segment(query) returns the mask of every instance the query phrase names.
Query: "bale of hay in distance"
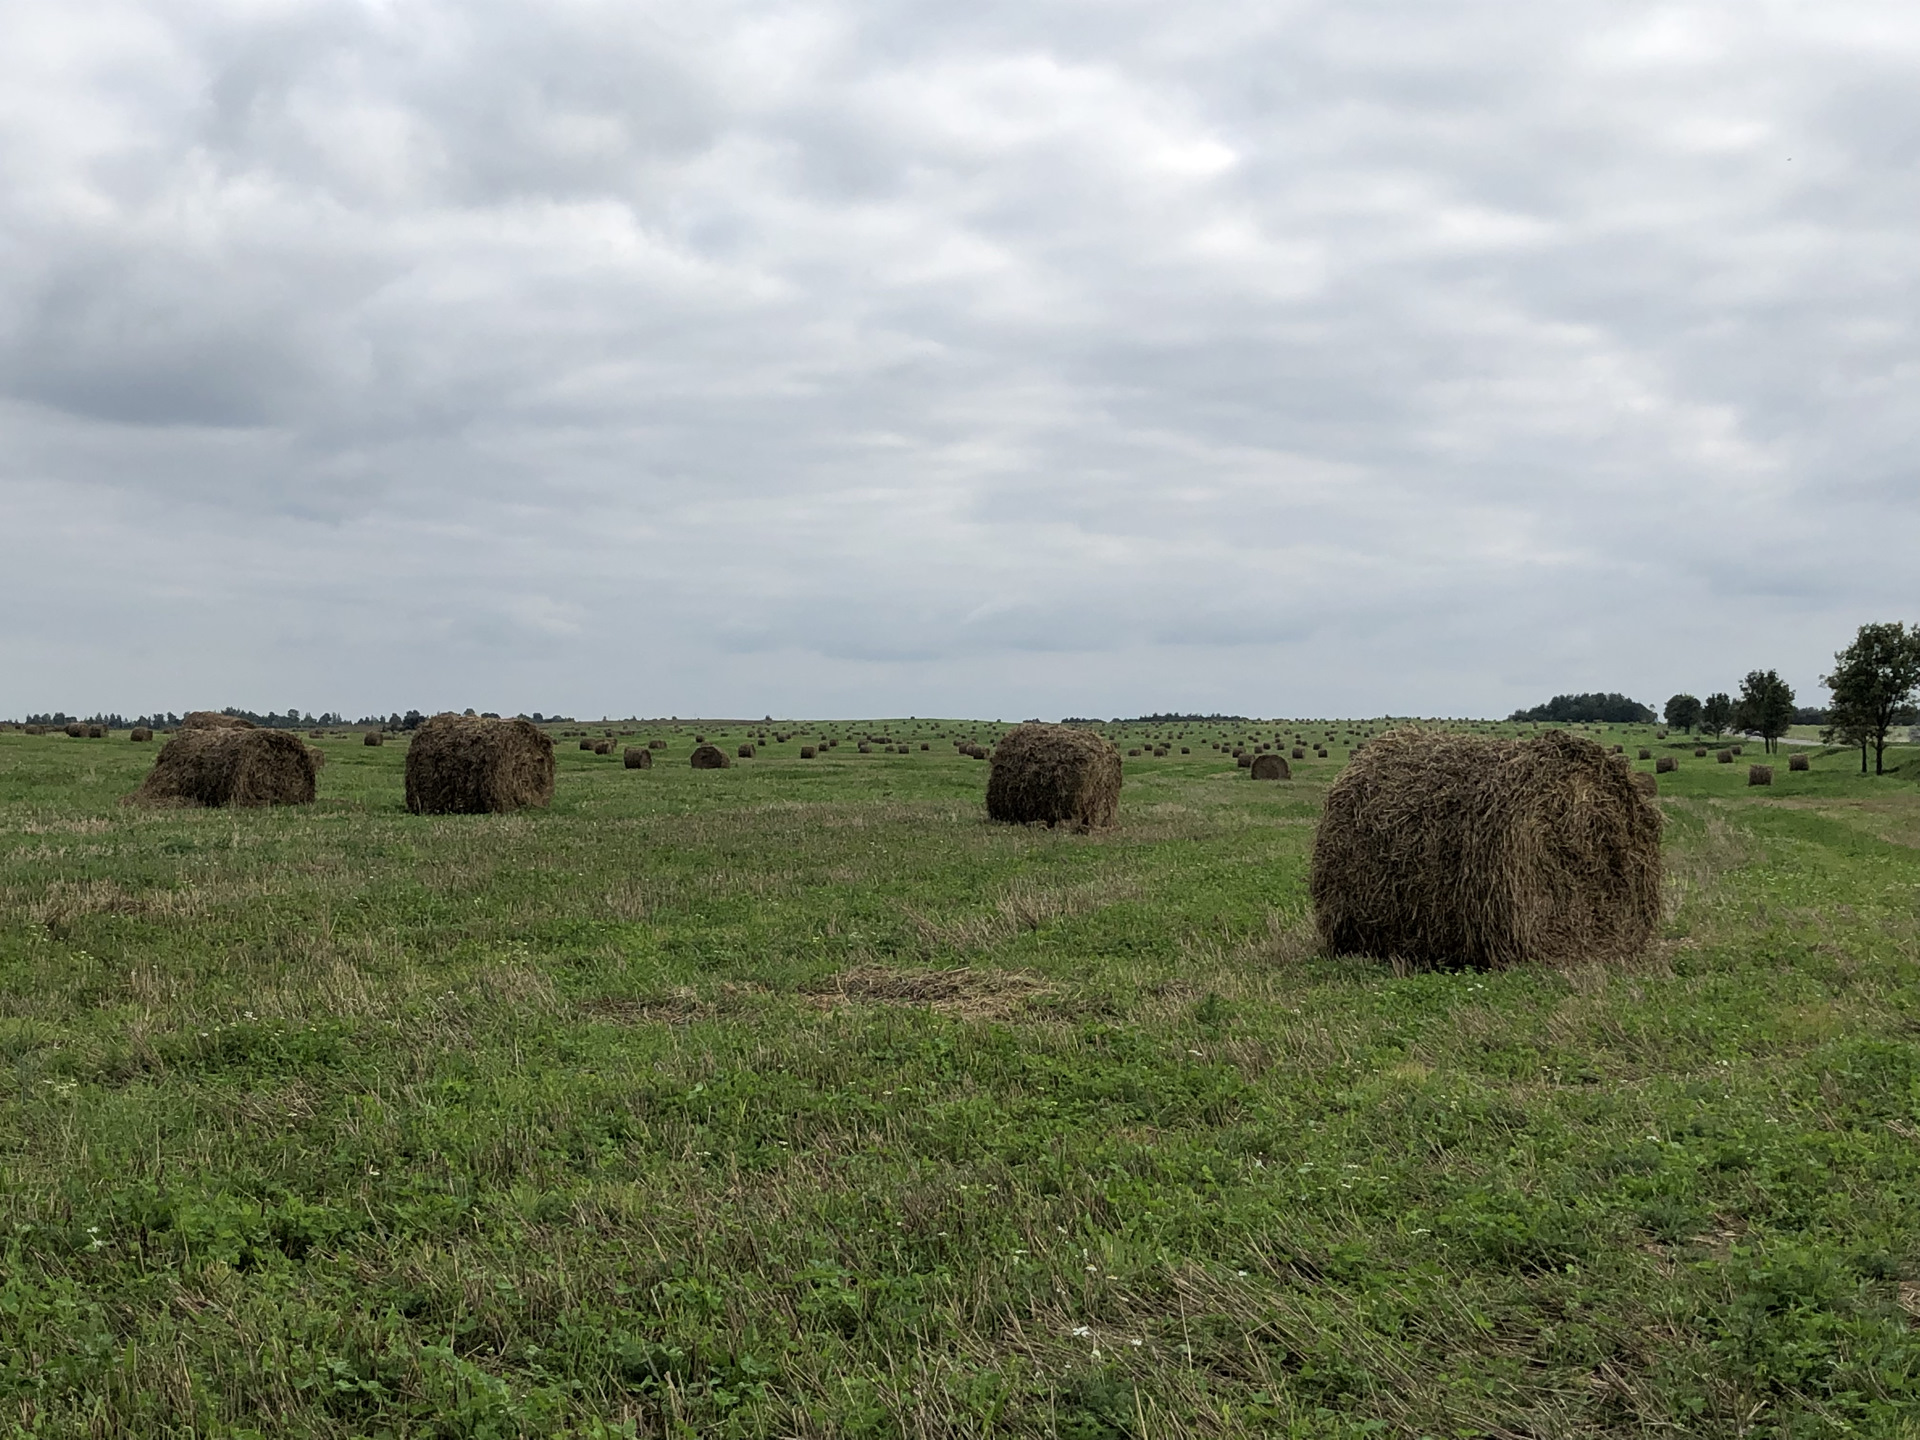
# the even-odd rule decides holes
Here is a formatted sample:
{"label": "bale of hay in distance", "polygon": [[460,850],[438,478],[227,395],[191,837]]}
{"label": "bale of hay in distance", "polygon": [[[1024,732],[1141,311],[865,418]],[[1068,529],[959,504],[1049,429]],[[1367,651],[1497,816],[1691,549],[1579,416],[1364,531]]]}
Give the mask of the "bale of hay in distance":
{"label": "bale of hay in distance", "polygon": [[326,753],[320,747],[309,745],[307,749],[316,772],[325,767],[327,760]]}
{"label": "bale of hay in distance", "polygon": [[405,759],[406,807],[415,814],[462,814],[505,813],[529,806],[546,806],[552,801],[555,765],[551,738],[529,721],[443,713],[424,722],[414,733]]}
{"label": "bale of hay in distance", "polygon": [[1653,758],[1650,748],[1642,747],[1638,751],[1638,760],[1645,761]]}
{"label": "bale of hay in distance", "polygon": [[1253,763],[1254,757],[1251,752],[1242,751],[1236,757],[1236,764],[1238,768],[1250,768]]}
{"label": "bale of hay in distance", "polygon": [[1303,760],[1307,757],[1304,747],[1297,746],[1292,748],[1291,753],[1291,758],[1296,761]]}
{"label": "bale of hay in distance", "polygon": [[1657,781],[1651,773],[1637,772],[1631,772],[1631,780],[1635,789],[1648,798],[1657,797],[1658,791]]}
{"label": "bale of hay in distance", "polygon": [[[1044,823],[1051,827],[1064,823],[1080,829],[1104,828],[1114,823],[1121,784],[1121,755],[1113,744],[1095,733],[1069,726],[1028,723],[1015,726],[1002,737],[993,753],[986,798],[989,818],[1006,823]],[[977,745],[972,752],[978,759],[987,753]]]}
{"label": "bale of hay in distance", "polygon": [[1749,768],[1748,781],[1748,786],[1771,786],[1773,779],[1773,771],[1771,765],[1750,764]]}
{"label": "bale of hay in distance", "polygon": [[129,740],[136,743],[143,743],[152,741],[152,731],[149,727],[140,726],[132,729],[129,733]]}
{"label": "bale of hay in distance", "polygon": [[1290,779],[1290,769],[1285,759],[1274,751],[1260,754],[1253,762],[1250,771],[1250,778],[1257,780],[1281,780]]}
{"label": "bale of hay in distance", "polygon": [[1808,771],[1810,767],[1809,757],[1804,754],[1795,753],[1788,757],[1788,767],[1790,771]]}
{"label": "bale of hay in distance", "polygon": [[692,753],[690,760],[691,767],[697,769],[715,769],[730,768],[731,762],[725,752],[710,744],[700,744]]}
{"label": "bale of hay in distance", "polygon": [[590,738],[583,738],[578,743],[578,747],[581,751],[590,752],[594,749],[595,742]]}
{"label": "bale of hay in distance", "polygon": [[1717,763],[1730,765],[1733,761],[1735,752],[1730,749],[1724,749],[1717,753]]}
{"label": "bale of hay in distance", "polygon": [[667,742],[663,739],[656,738],[648,741],[648,748],[658,750],[667,748]]}
{"label": "bale of hay in distance", "polygon": [[104,738],[105,734],[105,727],[98,725],[88,725],[86,729],[87,738]]}
{"label": "bale of hay in distance", "polygon": [[220,807],[310,804],[316,796],[315,765],[310,748],[293,733],[249,727],[183,728],[160,750],[152,770],[128,801],[136,804]]}
{"label": "bale of hay in distance", "polygon": [[1705,747],[1695,747],[1694,754],[1694,758],[1704,758],[1709,753]]}
{"label": "bale of hay in distance", "polygon": [[798,757],[804,760],[815,758],[816,750],[814,746],[803,745],[800,749]]}
{"label": "bale of hay in distance", "polygon": [[1731,754],[1738,756],[1743,752],[1743,746],[1736,744],[1730,747]]}
{"label": "bale of hay in distance", "polygon": [[257,728],[253,722],[244,718],[211,711],[188,712],[180,723],[180,730],[203,729],[250,729]]}
{"label": "bale of hay in distance", "polygon": [[1661,757],[1656,763],[1656,773],[1671,773],[1677,771],[1677,759],[1673,757]]}
{"label": "bale of hay in distance", "polygon": [[754,758],[756,752],[753,744],[747,743],[742,743],[737,750],[737,758]]}
{"label": "bale of hay in distance", "polygon": [[86,727],[76,722],[68,724],[63,732],[70,738],[86,738]]}
{"label": "bale of hay in distance", "polygon": [[1645,947],[1660,917],[1660,813],[1638,793],[1628,770],[1594,742],[1553,730],[1533,740],[1503,740],[1402,728],[1386,733],[1354,757],[1328,793],[1313,852],[1310,888],[1319,935],[1330,951],[1395,959],[1419,967],[1501,967],[1529,961],[1626,958]]}
{"label": "bale of hay in distance", "polygon": [[594,742],[592,748],[594,753],[598,755],[611,755],[613,748],[613,741],[602,739]]}
{"label": "bale of hay in distance", "polygon": [[382,732],[377,730],[369,730],[363,734],[363,746],[370,747],[377,747],[384,744],[384,736]]}
{"label": "bale of hay in distance", "polygon": [[653,756],[650,748],[642,747],[627,747],[624,752],[624,769],[638,769],[653,768]]}

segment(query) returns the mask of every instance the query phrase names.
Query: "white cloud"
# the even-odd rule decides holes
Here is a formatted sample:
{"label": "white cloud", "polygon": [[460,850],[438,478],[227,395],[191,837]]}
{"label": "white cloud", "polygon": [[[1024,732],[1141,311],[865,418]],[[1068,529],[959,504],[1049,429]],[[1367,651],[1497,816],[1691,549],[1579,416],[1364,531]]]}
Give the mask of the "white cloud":
{"label": "white cloud", "polygon": [[1566,688],[1722,688],[1753,664],[1779,664],[1805,690],[1855,623],[1906,614],[1905,537],[1914,531],[1915,193],[1907,181],[1920,22],[1871,5],[1293,5],[701,3],[133,5],[17,5],[0,59],[0,560],[30,618],[0,639],[0,710],[218,704],[742,712],[1495,711]]}

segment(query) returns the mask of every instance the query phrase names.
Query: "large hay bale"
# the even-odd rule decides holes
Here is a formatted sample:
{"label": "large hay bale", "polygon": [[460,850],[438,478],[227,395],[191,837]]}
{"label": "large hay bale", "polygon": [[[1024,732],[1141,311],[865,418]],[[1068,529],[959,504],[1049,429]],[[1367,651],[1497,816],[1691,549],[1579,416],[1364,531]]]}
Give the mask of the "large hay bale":
{"label": "large hay bale", "polygon": [[183,728],[160,750],[151,772],[127,801],[138,804],[222,807],[312,803],[316,795],[315,766],[310,748],[294,733],[249,727]]}
{"label": "large hay bale", "polygon": [[1556,730],[1529,740],[1507,740],[1398,728],[1357,753],[1329,791],[1315,842],[1310,887],[1319,934],[1330,951],[1390,958],[1419,967],[1498,967],[1533,961],[1624,959],[1642,949],[1653,934],[1660,912],[1660,813],[1637,792],[1629,771],[1597,744]]}
{"label": "large hay bale", "polygon": [[595,746],[595,741],[590,738],[581,738],[578,743],[579,750],[585,752],[590,752],[594,750]]}
{"label": "large hay bale", "polygon": [[1704,747],[1696,747],[1693,752],[1695,758],[1705,758],[1709,751]]}
{"label": "large hay bale", "polygon": [[145,743],[152,741],[152,732],[150,728],[138,725],[129,731],[129,741],[136,743]]}
{"label": "large hay bale", "polygon": [[253,722],[244,718],[211,711],[188,712],[180,723],[180,730],[207,729],[250,729],[257,728]]}
{"label": "large hay bale", "polygon": [[1771,765],[1755,764],[1749,765],[1748,786],[1771,786],[1773,779],[1773,771]]}
{"label": "large hay bale", "polygon": [[106,733],[104,727],[99,725],[90,725],[86,727],[86,734],[87,738],[104,738]]}
{"label": "large hay bale", "polygon": [[1729,765],[1733,762],[1735,751],[1731,749],[1723,749],[1717,753],[1717,763]]}
{"label": "large hay bale", "polygon": [[64,733],[71,738],[86,738],[87,727],[76,722],[65,725]]}
{"label": "large hay bale", "polygon": [[1655,762],[1656,773],[1672,773],[1677,771],[1678,760],[1673,757],[1662,757]]}
{"label": "large hay bale", "polygon": [[[1101,736],[1070,726],[1030,723],[1014,726],[1000,740],[993,753],[986,798],[989,818],[1008,823],[1068,824],[1081,829],[1103,828],[1114,823],[1120,790],[1122,764],[1119,749]],[[971,752],[978,758],[987,753],[979,746]]]}
{"label": "large hay bale", "polygon": [[730,767],[731,761],[724,751],[711,744],[701,744],[692,753],[690,760],[691,767],[697,769],[721,769]]}
{"label": "large hay bale", "polygon": [[642,747],[627,747],[624,752],[624,769],[644,769],[653,767],[653,756],[650,748]]}
{"label": "large hay bale", "polygon": [[1799,753],[1788,756],[1788,767],[1790,771],[1807,771],[1811,768],[1809,756]]}
{"label": "large hay bale", "polygon": [[363,745],[369,747],[377,747],[384,745],[384,736],[382,732],[377,730],[371,730],[364,733],[363,740]]}
{"label": "large hay bale", "polygon": [[507,813],[524,807],[550,805],[554,789],[555,763],[551,738],[529,721],[459,715],[448,712],[430,718],[414,732],[405,759],[406,807],[415,814],[462,814]]}
{"label": "large hay bale", "polygon": [[594,742],[592,746],[593,753],[597,755],[611,755],[613,748],[613,741],[603,739]]}
{"label": "large hay bale", "polygon": [[1235,756],[1237,767],[1245,769],[1252,766],[1254,758],[1251,752],[1241,751]]}
{"label": "large hay bale", "polygon": [[800,747],[799,758],[805,760],[815,758],[816,750],[814,746],[804,745]]}
{"label": "large hay bale", "polygon": [[1283,780],[1290,779],[1290,769],[1286,760],[1277,753],[1269,752],[1258,756],[1251,765],[1250,778],[1256,780]]}
{"label": "large hay bale", "polygon": [[755,746],[750,743],[743,743],[737,747],[737,758],[747,759],[755,757]]}
{"label": "large hay bale", "polygon": [[1650,749],[1646,747],[1640,747],[1638,751],[1638,760],[1645,761],[1652,759],[1652,754]]}

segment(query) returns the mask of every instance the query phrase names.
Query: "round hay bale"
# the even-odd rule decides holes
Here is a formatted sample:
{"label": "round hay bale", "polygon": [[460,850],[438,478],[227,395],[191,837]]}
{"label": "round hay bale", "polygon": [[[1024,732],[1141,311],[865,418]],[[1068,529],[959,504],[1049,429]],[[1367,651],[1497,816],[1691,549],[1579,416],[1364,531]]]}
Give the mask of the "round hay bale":
{"label": "round hay bale", "polygon": [[1131,748],[1126,753],[1128,757],[1139,757],[1142,753],[1140,749],[1136,748]]}
{"label": "round hay bale", "polygon": [[692,753],[690,760],[691,767],[695,769],[721,769],[730,767],[731,761],[724,751],[710,744],[700,744]]}
{"label": "round hay bale", "polygon": [[1654,775],[1644,772],[1630,772],[1631,781],[1635,789],[1648,798],[1658,797],[1658,784]]}
{"label": "round hay bale", "polygon": [[371,730],[363,733],[363,746],[370,747],[378,747],[384,745],[384,737],[383,732],[376,730]]}
{"label": "round hay bale", "polygon": [[706,743],[707,737],[703,734],[696,734],[694,738],[696,745],[701,745]]}
{"label": "round hay bale", "polygon": [[1717,763],[1729,765],[1732,764],[1735,752],[1730,749],[1724,749],[1719,751],[1716,757]]}
{"label": "round hay bale", "polygon": [[930,745],[926,742],[922,742],[919,746],[920,751],[925,752],[930,751]]}
{"label": "round hay bale", "polygon": [[1645,947],[1660,919],[1660,813],[1638,793],[1628,771],[1595,743],[1556,730],[1529,740],[1503,740],[1402,728],[1387,733],[1356,755],[1330,789],[1315,841],[1310,888],[1319,935],[1330,951],[1390,958],[1419,967],[1499,967],[1531,961],[1626,958]]}
{"label": "round hay bale", "polygon": [[593,753],[597,755],[610,755],[614,747],[611,740],[602,739],[594,742],[592,746]]}
{"label": "round hay bale", "polygon": [[867,754],[871,753],[871,745],[863,741],[858,744],[856,748],[858,753],[863,754]]}
{"label": "round hay bale", "polygon": [[1624,754],[1624,746],[1620,744],[1614,744],[1611,748],[1611,753],[1620,754]]}
{"label": "round hay bale", "polygon": [[323,731],[319,729],[314,729],[309,731],[308,739],[318,739],[323,738]]}
{"label": "round hay bale", "polygon": [[624,769],[646,769],[653,767],[653,757],[651,749],[644,747],[627,747],[624,752]]}
{"label": "round hay bale", "polygon": [[1253,761],[1250,771],[1250,778],[1257,780],[1283,780],[1290,779],[1290,769],[1285,759],[1275,752],[1268,752],[1260,755]]}
{"label": "round hay bale", "polygon": [[250,729],[257,728],[253,722],[244,718],[211,711],[188,712],[180,723],[180,730],[203,729]]}
{"label": "round hay bale", "polygon": [[47,727],[40,725],[28,725],[24,727],[24,733],[30,736],[41,736],[46,734]]}
{"label": "round hay bale", "polygon": [[70,723],[65,726],[64,733],[71,738],[86,738],[86,727],[78,723]]}
{"label": "round hay bale", "polygon": [[[1098,734],[1068,726],[1029,723],[1014,726],[1000,740],[993,754],[986,796],[989,819],[1010,823],[1068,824],[1079,829],[1105,828],[1115,822],[1121,782],[1120,750]],[[975,758],[985,758],[985,750],[974,746]]]}
{"label": "round hay bale", "polygon": [[316,773],[325,767],[327,760],[326,752],[317,746],[310,745],[306,747]]}
{"label": "round hay bale", "polygon": [[151,729],[147,727],[134,727],[129,733],[129,740],[136,743],[150,742],[153,738]]}
{"label": "round hay bale", "polygon": [[1296,746],[1291,749],[1291,759],[1298,761],[1306,759],[1306,750],[1302,747]]}
{"label": "round hay bale", "polygon": [[443,713],[425,721],[414,733],[405,760],[406,807],[415,814],[462,814],[505,813],[529,806],[547,806],[553,798],[555,768],[552,740],[531,722]]}
{"label": "round hay bale", "polygon": [[1810,758],[1804,754],[1797,753],[1788,756],[1788,767],[1790,771],[1808,771],[1810,767]]}
{"label": "round hay bale", "polygon": [[1742,754],[1743,747],[1737,744],[1730,747],[1730,752],[1736,756]]}
{"label": "round hay bale", "polygon": [[800,749],[799,758],[805,760],[815,758],[816,750],[814,746],[803,745]]}
{"label": "round hay bale", "polygon": [[1694,754],[1694,758],[1705,758],[1709,751],[1704,747],[1695,747]]}
{"label": "round hay bale", "polygon": [[1678,760],[1673,757],[1662,757],[1655,762],[1656,773],[1672,773],[1677,771]]}
{"label": "round hay bale", "polygon": [[1638,760],[1645,761],[1652,759],[1652,753],[1650,749],[1646,747],[1641,747],[1638,751]]}
{"label": "round hay bale", "polygon": [[312,803],[315,797],[315,764],[309,747],[293,733],[248,727],[181,729],[160,751],[148,776],[128,800],[134,804],[221,807]]}
{"label": "round hay bale", "polygon": [[648,741],[648,749],[659,750],[667,748],[667,742],[663,739],[656,738]]}
{"label": "round hay bale", "polygon": [[988,760],[989,752],[982,746],[976,744],[969,747],[967,753],[973,760]]}
{"label": "round hay bale", "polygon": [[1250,752],[1242,751],[1235,756],[1237,768],[1248,769],[1253,765],[1254,757]]}
{"label": "round hay bale", "polygon": [[86,727],[86,734],[87,738],[104,738],[106,732],[104,727],[99,725],[90,725]]}
{"label": "round hay bale", "polygon": [[1182,746],[1179,751],[1183,755],[1187,755],[1191,753],[1190,747]]}
{"label": "round hay bale", "polygon": [[1747,782],[1750,787],[1757,786],[1770,786],[1773,781],[1773,770],[1771,766],[1756,763],[1749,766],[1748,778]]}
{"label": "round hay bale", "polygon": [[595,746],[595,742],[590,738],[584,738],[578,741],[578,749],[584,752],[590,752],[594,750]]}
{"label": "round hay bale", "polygon": [[737,757],[745,759],[755,757],[755,745],[748,743],[742,743],[737,750]]}

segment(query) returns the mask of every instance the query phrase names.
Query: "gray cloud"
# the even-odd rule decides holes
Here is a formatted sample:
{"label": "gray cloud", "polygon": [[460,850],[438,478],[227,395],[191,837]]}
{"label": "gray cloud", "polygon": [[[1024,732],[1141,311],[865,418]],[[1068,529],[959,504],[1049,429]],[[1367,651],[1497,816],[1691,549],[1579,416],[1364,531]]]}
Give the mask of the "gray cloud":
{"label": "gray cloud", "polygon": [[1496,712],[1565,688],[1717,689],[1754,665],[1778,665],[1810,696],[1827,656],[1861,620],[1910,616],[1906,542],[1920,516],[1915,470],[1915,63],[1920,23],[1880,6],[1263,4],[487,4],[75,4],[18,7],[0,77],[0,557],[25,621],[0,636],[0,708],[474,705],[622,712],[1107,713],[1178,705],[1269,712]]}

